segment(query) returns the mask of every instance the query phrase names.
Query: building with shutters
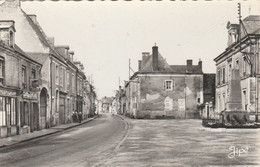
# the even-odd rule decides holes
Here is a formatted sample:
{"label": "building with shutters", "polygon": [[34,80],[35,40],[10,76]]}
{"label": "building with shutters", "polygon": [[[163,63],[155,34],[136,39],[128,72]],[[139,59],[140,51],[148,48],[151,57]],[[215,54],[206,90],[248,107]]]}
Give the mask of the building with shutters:
{"label": "building with shutters", "polygon": [[[39,112],[39,118],[38,120],[39,124],[38,129],[42,129],[71,122],[72,113],[73,111],[82,112],[84,100],[83,97],[83,82],[86,78],[83,69],[83,64],[73,60],[74,52],[70,50],[69,46],[65,45],[59,46],[55,46],[53,37],[47,37],[37,20],[37,15],[27,15],[21,8],[21,4],[20,0],[7,0],[0,5],[0,18],[4,20],[14,20],[16,31],[16,43],[26,54],[29,58],[42,65],[40,73],[39,86],[39,99],[38,97],[39,105],[38,104]],[[30,96],[30,92],[23,97],[28,100],[32,100]],[[21,70],[23,72],[31,69],[26,67]],[[27,111],[27,106],[24,102],[24,111]]]}
{"label": "building with shutters", "polygon": [[11,20],[2,20],[0,23],[0,137],[4,137],[9,136],[31,132],[39,129],[40,124],[39,119],[39,88],[40,72],[42,65],[32,59],[20,48],[16,45],[15,41],[16,31],[15,26],[15,22]]}
{"label": "building with shutters", "polygon": [[200,111],[199,106],[204,103],[203,84],[203,80],[202,61],[199,61],[197,65],[193,65],[192,60],[187,60],[187,65],[169,65],[166,61],[160,54],[157,46],[153,46],[152,53],[146,52],[142,53],[142,60],[139,60],[139,70],[131,76],[129,82],[127,82],[125,86],[126,98],[126,115],[136,118],[183,118],[181,119],[190,118],[200,118]]}
{"label": "building with shutters", "polygon": [[217,116],[220,114],[224,116],[222,121],[232,121],[239,122],[239,119],[245,121],[256,121],[259,113],[260,100],[260,80],[259,76],[260,74],[259,57],[260,29],[260,15],[251,15],[239,21],[239,24],[235,24],[228,22],[226,27],[228,36],[227,48],[218,56],[214,60],[216,63],[216,112]]}

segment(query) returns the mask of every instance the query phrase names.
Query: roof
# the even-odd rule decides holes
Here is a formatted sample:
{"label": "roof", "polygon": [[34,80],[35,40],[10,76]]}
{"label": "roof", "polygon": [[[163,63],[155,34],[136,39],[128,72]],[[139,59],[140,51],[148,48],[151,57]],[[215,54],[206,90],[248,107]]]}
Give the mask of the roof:
{"label": "roof", "polygon": [[25,58],[31,61],[40,65],[42,64],[38,62],[33,59],[26,53],[18,46],[15,44],[14,43],[14,47],[8,47],[4,45],[0,45],[6,49],[10,50],[10,51],[18,53]]}
{"label": "roof", "polygon": [[28,53],[27,51],[27,53],[30,57],[36,61],[41,64],[45,64],[43,63],[45,62],[49,55],[48,53]]}
{"label": "roof", "polygon": [[[246,30],[247,34],[260,34],[260,15],[251,15],[242,20],[244,26]],[[245,37],[246,35],[243,28],[241,30],[241,36],[243,39],[244,35]]]}
{"label": "roof", "polygon": [[[242,23],[240,30],[241,28],[241,41],[248,41],[252,36],[259,36],[260,34],[260,15],[249,15],[249,16],[242,20],[243,25]],[[236,41],[238,42],[235,42],[226,48],[227,49],[215,58],[214,59],[215,63],[216,62],[220,59],[227,55],[228,53],[232,51],[233,48],[238,46],[242,44],[239,43],[240,41]]]}
{"label": "roof", "polygon": [[152,55],[149,55],[146,61],[145,63],[144,61],[142,68],[137,72],[140,73],[159,73],[176,74],[203,74],[203,72],[201,68],[197,65],[193,65],[189,68],[188,69],[187,65],[169,65],[166,60],[166,59],[163,58],[159,52],[158,57],[158,71],[153,71],[152,64]]}
{"label": "roof", "polygon": [[50,53],[56,58],[61,61],[64,61],[63,57],[58,54],[53,47],[49,44],[48,39],[48,38],[43,31],[41,27],[38,23],[39,22],[34,22],[22,9],[21,10],[23,13],[26,19],[39,38],[42,43],[47,47],[50,48]]}

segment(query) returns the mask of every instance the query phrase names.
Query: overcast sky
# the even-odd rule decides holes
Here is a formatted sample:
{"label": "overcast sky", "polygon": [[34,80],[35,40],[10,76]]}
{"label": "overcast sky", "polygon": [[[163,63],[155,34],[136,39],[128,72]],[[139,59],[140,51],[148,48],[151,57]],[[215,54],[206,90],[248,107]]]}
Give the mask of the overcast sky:
{"label": "overcast sky", "polygon": [[[156,43],[162,56],[165,58],[170,65],[186,64],[186,59],[193,59],[193,64],[197,64],[200,58],[203,62],[203,71],[209,73],[215,73],[215,64],[213,60],[217,56],[224,51],[227,45],[227,33],[226,26],[227,22],[237,23],[237,1],[221,2],[217,1],[209,2],[200,1],[200,2],[171,1],[151,2],[133,1],[129,2],[119,1],[114,2],[88,1],[72,2],[74,1],[60,1],[56,2],[46,1],[43,2],[35,1],[22,2],[22,8],[28,14],[36,14],[38,21],[47,35],[55,37],[55,45],[69,45],[71,49],[75,51],[75,58],[84,64],[86,75],[93,75],[94,84],[100,97],[105,96],[113,96],[119,85],[119,76],[123,86],[123,80],[128,80],[128,59],[131,58],[131,66],[136,72],[138,61],[142,57],[141,52],[151,52],[152,46]],[[260,14],[260,1],[249,1],[241,1],[242,11],[242,19],[251,14]]]}

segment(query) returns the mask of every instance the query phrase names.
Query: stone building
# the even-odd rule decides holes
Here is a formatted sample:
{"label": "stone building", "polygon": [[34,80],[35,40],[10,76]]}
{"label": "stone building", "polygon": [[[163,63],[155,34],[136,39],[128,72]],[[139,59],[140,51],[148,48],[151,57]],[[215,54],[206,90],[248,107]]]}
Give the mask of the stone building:
{"label": "stone building", "polygon": [[129,82],[125,85],[126,95],[126,114],[132,117],[139,118],[200,118],[199,106],[204,102],[203,87],[203,80],[202,61],[199,61],[197,65],[193,65],[192,60],[187,60],[187,65],[169,65],[166,61],[160,54],[156,45],[152,49],[152,55],[148,52],[144,52],[142,56],[142,60],[139,61],[139,70],[131,77]]}
{"label": "stone building", "polygon": [[240,20],[239,24],[232,24],[229,22],[227,23],[228,39],[227,48],[218,56],[214,60],[216,63],[216,114],[218,115],[224,112],[224,120],[229,119],[234,114],[231,112],[235,112],[236,118],[239,117],[241,119],[254,121],[257,117],[260,103],[259,98],[260,100],[260,88],[259,84],[260,80],[259,76],[260,72],[259,60],[260,24],[260,16],[256,15],[251,15],[241,20]]}
{"label": "stone building", "polygon": [[34,131],[39,129],[41,123],[39,119],[40,115],[39,108],[39,98],[40,90],[39,92],[40,71],[42,67],[39,63],[33,60],[16,45],[15,40],[16,35],[15,22],[10,20],[2,20],[0,23],[0,137],[13,136],[11,135],[21,134]]}
{"label": "stone building", "polygon": [[85,76],[81,69],[76,62],[73,61],[74,52],[69,50],[69,46],[54,46],[54,37],[47,37],[37,20],[36,15],[28,15],[21,9],[20,0],[7,0],[0,5],[0,18],[7,20],[14,20],[16,25],[16,42],[29,57],[42,65],[40,84],[40,97],[39,99],[40,103],[39,107],[40,111],[39,122],[40,122],[39,129],[48,128],[48,127],[66,123],[71,121],[71,115],[72,111],[82,111],[83,100],[82,87]]}

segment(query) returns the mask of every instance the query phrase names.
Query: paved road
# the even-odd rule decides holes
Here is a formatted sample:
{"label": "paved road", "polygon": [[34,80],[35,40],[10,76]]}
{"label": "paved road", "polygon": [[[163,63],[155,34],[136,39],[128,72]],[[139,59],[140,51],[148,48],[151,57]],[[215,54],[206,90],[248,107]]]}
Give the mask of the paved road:
{"label": "paved road", "polygon": [[25,166],[29,167],[42,166],[66,167],[68,166],[79,167],[83,166],[88,167],[169,167],[219,167],[221,166],[260,167],[260,129],[243,130],[239,129],[225,130],[215,129],[211,130],[201,127],[201,120],[140,120],[124,118],[128,123],[127,124],[117,116],[103,115],[89,123],[62,133],[10,147],[0,149],[0,166]]}
{"label": "paved road", "polygon": [[[124,142],[120,147],[117,154],[103,164],[104,167],[180,167],[216,167],[227,166],[260,167],[260,129],[230,129],[226,130],[216,129],[209,130],[201,127],[201,120],[143,120],[127,119],[131,125],[128,136]],[[236,153],[233,152],[235,147]]]}
{"label": "paved road", "polygon": [[64,132],[39,139],[37,139],[9,147],[0,149],[0,166],[2,167],[9,166],[13,167],[18,166],[25,167],[36,167],[40,166],[48,167],[53,166],[51,167],[71,166],[75,167],[88,166],[97,166],[115,154],[115,151],[126,134],[127,130],[127,124],[123,120],[118,117],[109,115],[101,115],[100,117],[88,123],[78,127],[65,131]]}

